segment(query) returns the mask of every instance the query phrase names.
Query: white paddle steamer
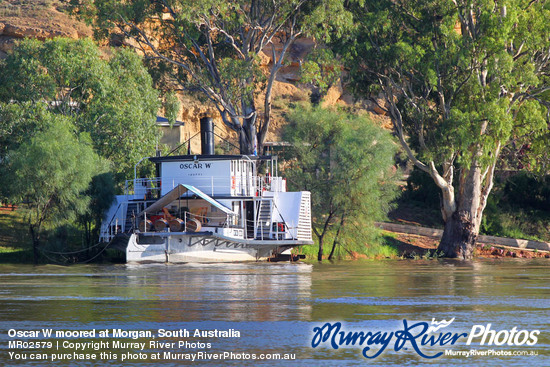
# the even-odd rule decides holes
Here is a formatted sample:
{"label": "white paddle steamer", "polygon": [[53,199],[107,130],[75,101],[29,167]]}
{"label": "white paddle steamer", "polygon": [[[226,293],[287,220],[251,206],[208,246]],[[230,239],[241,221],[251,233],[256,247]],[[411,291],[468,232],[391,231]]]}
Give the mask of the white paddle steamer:
{"label": "white paddle steamer", "polygon": [[[286,192],[286,180],[278,175],[277,156],[215,155],[212,119],[204,117],[201,121],[201,142],[203,154],[154,157],[147,158],[156,165],[158,178],[136,178],[127,182],[126,194],[118,196],[108,212],[101,228],[101,241],[114,241],[126,252],[126,262],[168,262],[172,263],[254,261],[288,257],[293,247],[312,243],[310,199],[310,192]],[[257,174],[260,167],[265,173]]]}

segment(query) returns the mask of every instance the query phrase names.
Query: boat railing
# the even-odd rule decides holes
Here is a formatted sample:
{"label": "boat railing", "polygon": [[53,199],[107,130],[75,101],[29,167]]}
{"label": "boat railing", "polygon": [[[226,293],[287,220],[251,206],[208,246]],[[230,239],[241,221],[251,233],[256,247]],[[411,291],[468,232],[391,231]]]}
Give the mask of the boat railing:
{"label": "boat railing", "polygon": [[231,224],[227,215],[217,216],[208,216],[190,212],[184,211],[177,216],[155,215],[144,213],[140,221],[138,228],[139,232],[200,232],[204,227],[215,228],[227,228],[236,227]]}
{"label": "boat railing", "polygon": [[[264,240],[281,240],[288,239],[289,235],[293,239],[295,239],[297,234],[297,228],[286,221],[271,197],[262,197],[255,200],[255,205],[253,226],[254,230],[254,238]],[[251,226],[249,221],[247,223],[247,228]]]}
{"label": "boat railing", "polygon": [[227,215],[221,216],[207,216],[189,212],[184,212],[185,224],[185,229],[187,232],[187,225],[193,222],[194,220],[199,222],[201,225],[201,227],[212,227],[227,228],[229,227],[229,223]]}
{"label": "boat railing", "polygon": [[118,221],[118,215],[119,211],[124,203],[119,203],[116,209],[110,219],[102,224],[100,232],[100,240],[107,242],[111,241],[118,233],[119,226]]}
{"label": "boat railing", "polygon": [[165,177],[161,179],[160,177],[150,178],[139,178],[132,180],[126,180],[125,185],[125,194],[133,196],[134,199],[148,200],[152,198],[157,198],[168,192],[181,183],[185,183],[194,186],[206,194],[211,196],[220,195],[243,196],[260,196],[263,191],[273,191],[277,192],[286,191],[286,182],[282,177],[262,176],[251,176],[247,177],[239,176],[210,176],[208,177],[187,177],[184,179],[180,177],[176,178]]}
{"label": "boat railing", "polygon": [[[252,224],[254,227],[254,236],[246,236],[247,239],[268,240],[293,240],[297,239],[297,233],[298,227],[292,223],[282,222],[270,222],[269,226],[263,226],[257,221],[246,220],[246,222]],[[270,229],[265,229],[267,227]]]}
{"label": "boat railing", "polygon": [[134,199],[143,199],[147,200],[152,198],[159,197],[161,189],[161,182],[160,178],[139,178],[132,180],[125,180],[125,195],[133,195]]}
{"label": "boat railing", "polygon": [[118,233],[129,233],[137,228],[137,214],[143,210],[147,205],[147,201],[122,201],[117,206],[108,220],[103,221],[100,230],[100,240],[108,242],[114,238]]}
{"label": "boat railing", "polygon": [[[293,223],[279,222],[269,222],[266,227],[262,225],[256,220],[245,220],[245,222],[233,223],[229,216],[208,216],[186,211],[181,213],[179,217],[164,218],[156,218],[153,223],[151,219],[156,216],[147,215],[145,212],[142,223],[139,227],[139,232],[185,232],[189,233],[196,232],[200,232],[210,228],[228,228],[240,230],[244,239],[269,240],[273,241],[282,240],[296,239],[297,235],[297,227]],[[254,228],[254,234],[248,234],[246,228]]]}

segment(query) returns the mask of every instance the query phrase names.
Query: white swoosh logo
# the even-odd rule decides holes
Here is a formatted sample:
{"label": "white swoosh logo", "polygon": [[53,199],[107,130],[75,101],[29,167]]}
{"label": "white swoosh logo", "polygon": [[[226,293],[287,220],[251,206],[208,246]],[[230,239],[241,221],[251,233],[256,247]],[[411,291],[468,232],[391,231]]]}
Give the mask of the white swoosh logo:
{"label": "white swoosh logo", "polygon": [[429,327],[426,333],[435,332],[440,329],[448,326],[456,319],[454,318],[448,321],[445,320],[441,320],[440,322],[435,321],[435,318],[432,318],[432,323],[431,321],[432,326]]}

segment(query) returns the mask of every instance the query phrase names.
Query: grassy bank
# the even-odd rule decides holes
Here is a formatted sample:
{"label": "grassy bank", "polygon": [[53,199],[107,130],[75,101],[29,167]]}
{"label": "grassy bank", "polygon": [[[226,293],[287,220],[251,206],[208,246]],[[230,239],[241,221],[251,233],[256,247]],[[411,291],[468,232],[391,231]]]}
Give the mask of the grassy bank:
{"label": "grassy bank", "polygon": [[28,231],[28,229],[24,221],[24,213],[19,209],[14,211],[9,208],[0,208],[0,263],[33,263],[33,258],[31,240]]}
{"label": "grassy bank", "polygon": [[[54,228],[46,226],[42,232],[38,263],[45,263],[68,264],[86,262],[92,258],[92,262],[107,261],[120,262],[120,254],[115,251],[103,251],[104,246],[95,246],[87,250],[82,230],[75,224],[66,223]],[[0,263],[34,263],[32,241],[26,220],[27,210],[23,205],[14,210],[4,208],[0,209]]]}
{"label": "grassy bank", "polygon": [[[366,238],[359,235],[355,238],[343,238],[337,245],[334,252],[333,259],[334,260],[376,259],[399,258],[401,255],[393,240],[392,236],[382,232],[375,228],[372,234]],[[317,261],[319,247],[317,238],[314,236],[314,245],[302,246],[295,249],[293,253],[306,255],[306,261]],[[323,254],[323,258],[327,260],[331,250],[334,236],[334,232],[330,231],[325,238]]]}
{"label": "grassy bank", "polygon": [[[358,235],[354,238],[343,239],[336,247],[333,260],[382,259],[430,259],[437,258],[436,248],[438,243],[438,239],[414,235],[399,234],[385,231],[377,231],[365,238]],[[33,263],[32,243],[25,220],[25,208],[20,208],[16,211],[6,210],[0,210],[0,263]],[[56,231],[51,231],[44,238],[43,246],[54,251],[65,251],[83,248],[79,232],[75,230],[69,236],[64,229],[61,234]],[[505,249],[491,245],[479,244],[476,250],[476,255],[484,257],[539,257],[545,255],[533,253],[526,256],[521,250]],[[95,256],[104,246],[100,246],[82,258],[62,259],[54,259],[45,257],[39,258],[39,263],[76,263]],[[306,262],[317,262],[318,242],[312,245],[297,247],[292,253],[306,255]],[[107,250],[93,261],[124,262],[119,251]],[[423,218],[429,218],[427,214],[422,216],[422,205],[415,206],[409,203],[408,210],[418,218],[408,217],[407,223],[417,223]],[[325,239],[324,252],[324,260],[329,257],[334,233],[330,232]],[[529,224],[535,226],[536,222]]]}

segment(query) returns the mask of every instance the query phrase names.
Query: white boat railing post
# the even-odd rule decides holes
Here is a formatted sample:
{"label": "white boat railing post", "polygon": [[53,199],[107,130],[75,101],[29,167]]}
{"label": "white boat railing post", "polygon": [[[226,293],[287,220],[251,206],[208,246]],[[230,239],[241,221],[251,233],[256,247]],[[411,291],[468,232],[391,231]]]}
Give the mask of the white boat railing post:
{"label": "white boat railing post", "polygon": [[269,203],[269,218],[268,222],[265,223],[269,225],[268,239],[271,239],[273,234],[273,210],[274,205],[273,200],[270,200]]}
{"label": "white boat railing post", "polygon": [[[255,238],[258,232],[259,211],[259,207],[258,203],[260,202],[255,203],[255,204],[253,228],[254,234],[254,236]],[[245,224],[245,238],[248,238],[248,231],[246,230],[247,226],[247,224]]]}

